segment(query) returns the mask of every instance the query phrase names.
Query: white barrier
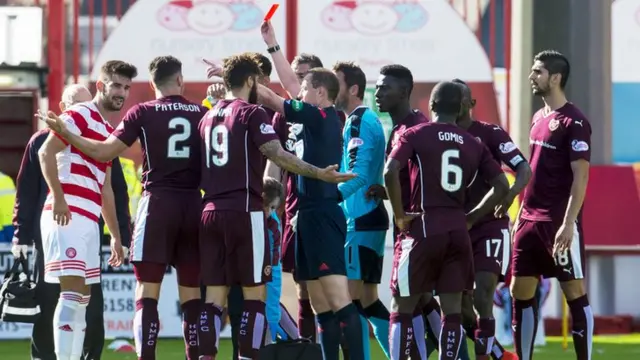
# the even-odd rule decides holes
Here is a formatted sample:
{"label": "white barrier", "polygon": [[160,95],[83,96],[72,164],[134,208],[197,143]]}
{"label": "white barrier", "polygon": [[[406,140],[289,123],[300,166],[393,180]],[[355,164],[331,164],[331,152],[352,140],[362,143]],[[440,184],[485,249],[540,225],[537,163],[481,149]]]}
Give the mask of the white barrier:
{"label": "white barrier", "polygon": [[[127,265],[113,270],[107,263],[110,252],[109,247],[103,247],[102,252],[103,256],[102,283],[104,298],[104,321],[106,338],[132,338],[132,325],[135,308],[134,294],[136,282],[131,265]],[[182,325],[175,270],[171,268],[166,274],[161,290],[161,296],[158,307],[161,328],[159,337],[182,337]],[[31,337],[31,325],[0,322],[0,339],[27,339]],[[0,274],[6,273],[11,267],[13,263],[13,257],[7,244],[0,244]],[[230,330],[228,326],[220,337],[230,337]]]}

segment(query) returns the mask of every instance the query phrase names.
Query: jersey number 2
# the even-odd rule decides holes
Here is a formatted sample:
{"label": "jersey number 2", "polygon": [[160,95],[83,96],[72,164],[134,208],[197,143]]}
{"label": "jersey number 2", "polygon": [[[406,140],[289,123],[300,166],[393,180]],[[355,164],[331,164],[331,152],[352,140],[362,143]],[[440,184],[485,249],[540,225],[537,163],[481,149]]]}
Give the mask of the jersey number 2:
{"label": "jersey number 2", "polygon": [[462,168],[459,166],[451,163],[451,159],[459,159],[459,150],[450,149],[443,152],[441,159],[441,186],[445,191],[450,192],[455,192],[459,190],[462,185],[462,179],[463,175]]}
{"label": "jersey number 2", "polygon": [[168,143],[168,147],[167,158],[190,158],[190,146],[186,145],[179,145],[178,142],[182,142],[188,140],[191,134],[191,125],[189,121],[185,118],[181,117],[177,117],[170,120],[168,126],[170,129],[174,129],[181,128],[181,131],[173,134],[169,137]]}
{"label": "jersey number 2", "polygon": [[[211,163],[215,166],[220,167],[226,165],[229,159],[228,144],[228,129],[223,125],[218,125],[212,128],[210,126],[205,128],[206,163],[208,169]],[[210,154],[213,149],[214,155]]]}

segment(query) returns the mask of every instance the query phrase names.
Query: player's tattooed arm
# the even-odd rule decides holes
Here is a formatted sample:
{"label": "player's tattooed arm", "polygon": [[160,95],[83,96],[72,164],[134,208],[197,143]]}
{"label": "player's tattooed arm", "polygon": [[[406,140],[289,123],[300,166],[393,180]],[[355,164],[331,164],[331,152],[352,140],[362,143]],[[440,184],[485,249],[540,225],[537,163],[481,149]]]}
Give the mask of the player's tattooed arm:
{"label": "player's tattooed arm", "polygon": [[267,160],[267,163],[265,169],[264,178],[269,177],[273,178],[282,183],[284,178],[282,169],[271,160]]}
{"label": "player's tattooed arm", "polygon": [[489,181],[492,188],[477,206],[467,214],[467,223],[469,228],[482,217],[492,212],[495,208],[506,196],[509,190],[509,185],[507,177],[504,173],[500,173]]}
{"label": "player's tattooed arm", "polygon": [[321,169],[312,165],[285,151],[282,147],[279,140],[271,140],[264,144],[259,148],[263,155],[280,167],[290,172],[298,174],[306,177],[313,178],[332,183],[339,183],[344,182],[356,177],[356,174],[350,173],[341,173],[337,172],[338,166],[334,165]]}
{"label": "player's tattooed arm", "polygon": [[314,178],[318,178],[318,173],[320,169],[299,159],[299,158],[285,151],[278,140],[273,140],[264,144],[260,147],[260,151],[271,161],[278,166],[288,171],[307,177]]}
{"label": "player's tattooed arm", "polygon": [[281,114],[285,114],[284,105],[284,101],[286,100],[277,94],[272,90],[264,85],[258,84],[258,90],[257,88],[258,96],[258,103],[263,105]]}

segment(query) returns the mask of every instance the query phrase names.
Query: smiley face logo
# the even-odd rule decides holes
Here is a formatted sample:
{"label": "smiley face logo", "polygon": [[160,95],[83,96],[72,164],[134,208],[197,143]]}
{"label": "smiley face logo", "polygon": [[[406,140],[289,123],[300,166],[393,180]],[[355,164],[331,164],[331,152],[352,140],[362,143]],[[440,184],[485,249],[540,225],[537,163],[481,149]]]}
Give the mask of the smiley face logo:
{"label": "smiley face logo", "polygon": [[363,3],[354,9],[351,15],[351,22],[354,29],[359,32],[366,35],[378,35],[390,33],[396,26],[399,20],[399,14],[389,5],[382,3]]}
{"label": "smiley face logo", "polygon": [[206,35],[210,35],[223,32],[231,28],[235,21],[235,16],[229,7],[214,1],[198,1],[189,12],[186,19],[189,26],[193,31]]}

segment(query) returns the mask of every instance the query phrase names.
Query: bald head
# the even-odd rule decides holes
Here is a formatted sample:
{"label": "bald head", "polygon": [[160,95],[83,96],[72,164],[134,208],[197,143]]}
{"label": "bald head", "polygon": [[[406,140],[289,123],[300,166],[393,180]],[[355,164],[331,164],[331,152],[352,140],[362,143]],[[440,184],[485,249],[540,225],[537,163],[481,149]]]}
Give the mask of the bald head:
{"label": "bald head", "polygon": [[64,111],[69,107],[75,104],[92,100],[92,96],[88,88],[83,85],[74,84],[66,87],[62,95],[62,99],[59,105],[62,112]]}

